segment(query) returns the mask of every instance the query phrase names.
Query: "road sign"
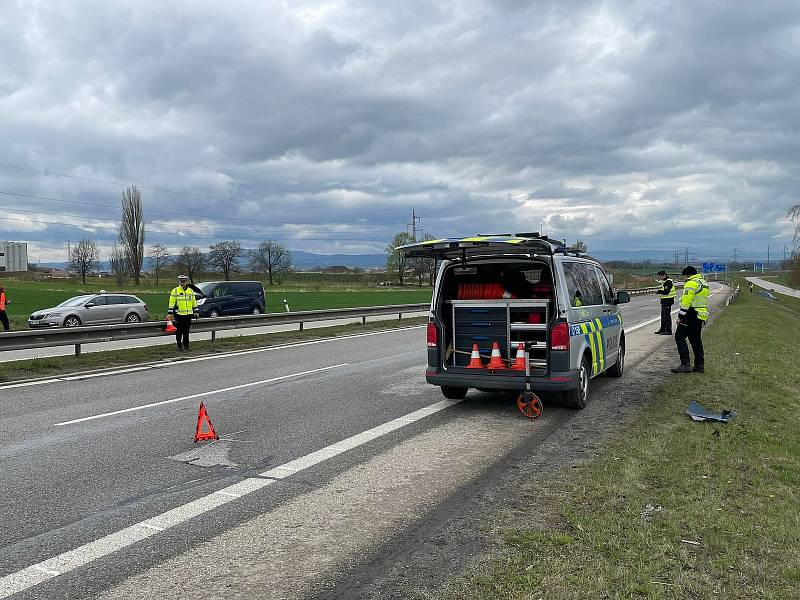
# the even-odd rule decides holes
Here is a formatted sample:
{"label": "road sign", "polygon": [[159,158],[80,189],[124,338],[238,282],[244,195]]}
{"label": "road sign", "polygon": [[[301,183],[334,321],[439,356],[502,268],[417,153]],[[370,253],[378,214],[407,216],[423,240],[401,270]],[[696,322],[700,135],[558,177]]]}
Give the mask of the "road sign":
{"label": "road sign", "polygon": [[703,262],[702,267],[703,273],[707,273],[714,272],[716,267],[715,263],[711,262]]}
{"label": "road sign", "polygon": [[715,267],[715,272],[726,272],[726,265],[722,264],[716,264]]}

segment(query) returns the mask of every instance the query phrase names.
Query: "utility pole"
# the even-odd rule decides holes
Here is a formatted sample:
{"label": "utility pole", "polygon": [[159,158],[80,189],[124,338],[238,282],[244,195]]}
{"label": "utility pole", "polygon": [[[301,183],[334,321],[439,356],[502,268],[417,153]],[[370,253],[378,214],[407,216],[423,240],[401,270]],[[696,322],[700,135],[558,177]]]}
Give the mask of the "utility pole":
{"label": "utility pole", "polygon": [[689,263],[689,249],[687,246],[685,249],[685,264],[688,265]]}
{"label": "utility pole", "polygon": [[416,216],[415,209],[412,209],[412,221],[407,225],[411,227],[413,240],[415,243],[417,240],[417,222],[421,221],[421,217]]}
{"label": "utility pole", "polygon": [[735,267],[737,263],[737,255],[739,251],[736,247],[732,250],[733,256],[733,263]]}
{"label": "utility pole", "polygon": [[769,269],[770,261],[770,245],[768,245],[767,252],[767,258],[766,269]]}

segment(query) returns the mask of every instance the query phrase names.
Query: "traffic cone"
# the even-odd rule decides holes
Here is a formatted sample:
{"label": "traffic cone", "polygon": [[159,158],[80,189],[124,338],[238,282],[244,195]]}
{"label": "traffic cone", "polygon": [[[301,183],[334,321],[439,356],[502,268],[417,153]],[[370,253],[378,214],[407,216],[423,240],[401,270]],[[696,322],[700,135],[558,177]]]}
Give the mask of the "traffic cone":
{"label": "traffic cone", "polygon": [[168,334],[174,334],[177,330],[177,329],[172,321],[173,320],[168,319],[166,322],[166,326],[165,331]]}
{"label": "traffic cone", "polygon": [[519,342],[517,349],[517,355],[516,353],[515,361],[511,367],[511,370],[524,371],[526,370],[525,357],[524,344]]}
{"label": "traffic cone", "polygon": [[491,354],[490,361],[487,366],[487,369],[494,370],[504,370],[507,368],[501,356],[499,347],[498,342],[493,342]]}
{"label": "traffic cone", "polygon": [[478,346],[478,344],[473,344],[470,362],[466,368],[471,369],[480,369],[485,368],[480,357]]}

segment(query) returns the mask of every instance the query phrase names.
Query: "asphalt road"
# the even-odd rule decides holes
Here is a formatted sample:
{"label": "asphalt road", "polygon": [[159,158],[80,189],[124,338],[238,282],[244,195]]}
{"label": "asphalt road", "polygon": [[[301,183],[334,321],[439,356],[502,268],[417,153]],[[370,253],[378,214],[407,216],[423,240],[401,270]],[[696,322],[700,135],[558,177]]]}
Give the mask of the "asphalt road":
{"label": "asphalt road", "polygon": [[800,298],[800,290],[799,290],[770,281],[755,277],[746,277],[747,280],[764,289],[774,291],[781,294]]}
{"label": "asphalt road", "polygon": [[[0,598],[108,598],[286,598],[308,595],[439,504],[466,482],[475,480],[515,448],[560,428],[574,413],[552,405],[535,425],[519,417],[509,400],[473,393],[462,403],[447,402],[423,378],[425,355],[423,328],[415,327],[183,361],[165,368],[55,381],[39,385],[0,387],[0,463],[3,475],[0,485]],[[658,315],[657,297],[637,297],[623,309],[628,338],[628,368],[669,339],[651,334]],[[198,404],[203,401],[222,440],[209,444],[193,444]],[[603,379],[606,395],[626,381]]]}

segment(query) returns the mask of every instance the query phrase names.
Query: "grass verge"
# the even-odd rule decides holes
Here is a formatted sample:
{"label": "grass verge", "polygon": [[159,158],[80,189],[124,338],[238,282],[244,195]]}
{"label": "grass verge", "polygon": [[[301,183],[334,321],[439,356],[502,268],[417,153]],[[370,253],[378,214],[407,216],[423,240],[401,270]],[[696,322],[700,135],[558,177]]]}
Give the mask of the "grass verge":
{"label": "grass verge", "polygon": [[203,355],[224,353],[239,350],[273,346],[282,344],[370,332],[422,324],[427,323],[428,317],[414,317],[398,320],[374,321],[370,322],[309,329],[302,331],[277,331],[273,333],[247,336],[219,338],[214,342],[198,340],[191,343],[192,349],[189,354],[177,354],[174,344],[86,353],[79,357],[71,356],[50,357],[0,363],[0,382],[7,382],[39,377],[59,376],[75,372],[154,362],[169,359],[191,358]]}
{"label": "grass verge", "polygon": [[[800,380],[797,333],[800,328],[800,300],[784,297],[777,303],[746,292],[746,282],[741,296],[704,333],[707,358],[705,375],[672,376],[659,390],[654,401],[620,431],[601,456],[561,475],[555,485],[563,485],[552,502],[543,498],[547,527],[508,532],[498,558],[451,582],[442,593],[443,598],[497,599],[520,598],[551,600],[582,598],[800,598]],[[736,409],[738,416],[727,425],[693,422],[683,413],[692,398],[712,409]]]}

